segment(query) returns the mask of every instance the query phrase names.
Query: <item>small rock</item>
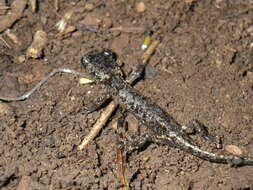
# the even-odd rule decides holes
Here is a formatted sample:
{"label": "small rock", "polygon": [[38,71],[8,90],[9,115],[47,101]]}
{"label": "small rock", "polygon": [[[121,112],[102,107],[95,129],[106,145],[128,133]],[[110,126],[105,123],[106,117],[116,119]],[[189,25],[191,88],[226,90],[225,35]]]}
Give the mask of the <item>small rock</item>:
{"label": "small rock", "polygon": [[34,38],[33,41],[30,46],[27,50],[26,55],[29,58],[40,58],[42,56],[42,52],[48,41],[47,37],[47,33],[45,31],[39,30],[34,34]]}
{"label": "small rock", "polygon": [[224,147],[226,151],[232,154],[237,155],[239,156],[243,154],[242,150],[238,147],[234,145],[227,145]]}
{"label": "small rock", "polygon": [[137,4],[136,2],[136,7],[135,7],[137,12],[140,13],[142,13],[146,11],[146,7],[144,3],[145,2],[138,2]]}
{"label": "small rock", "polygon": [[20,55],[17,59],[19,63],[24,63],[26,59],[25,55]]}

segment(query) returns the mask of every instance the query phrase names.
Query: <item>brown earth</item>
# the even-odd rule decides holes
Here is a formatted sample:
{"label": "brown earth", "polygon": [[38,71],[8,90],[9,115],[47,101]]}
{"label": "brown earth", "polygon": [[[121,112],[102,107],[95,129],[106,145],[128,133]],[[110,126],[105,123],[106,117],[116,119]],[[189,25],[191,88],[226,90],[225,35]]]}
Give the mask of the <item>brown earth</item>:
{"label": "brown earth", "polygon": [[[58,13],[54,8],[53,1],[39,1],[38,11],[34,14],[29,3],[22,16],[9,30],[18,37],[20,44],[15,44],[2,32],[2,36],[10,46],[9,48],[0,40],[0,95],[16,96],[25,92],[31,88],[47,73],[55,68],[70,68],[83,72],[80,65],[80,58],[91,50],[106,48],[113,49],[118,55],[120,62],[124,64],[123,69],[128,74],[141,57],[142,52],[140,48],[147,31],[154,31],[152,38],[161,41],[149,63],[149,67],[157,69],[156,75],[139,82],[135,87],[159,105],[181,123],[186,124],[193,119],[197,119],[206,125],[211,133],[222,137],[224,144],[237,146],[245,155],[253,156],[253,51],[253,3],[249,0],[204,0],[143,0],[146,7],[145,12],[137,12],[136,5],[139,1],[92,0],[85,1],[71,0],[60,0]],[[111,121],[107,125],[85,151],[79,151],[77,147],[99,117],[101,110],[88,115],[84,114],[84,106],[96,99],[102,91],[100,85],[79,85],[77,77],[67,74],[60,74],[53,77],[27,100],[0,104],[0,189],[119,189],[119,182],[116,158],[116,137]],[[152,189],[167,190],[165,189],[246,190],[253,189],[253,166],[233,168],[227,165],[210,163],[169,147],[151,143],[146,149],[132,153],[126,161],[126,175],[131,189],[145,190]],[[48,35],[48,42],[44,50],[44,55],[39,59],[24,58],[25,53],[32,40],[32,37],[37,30],[44,30]],[[63,36],[56,36],[57,32],[55,25],[65,13],[74,8],[74,12],[67,25],[78,26],[76,31]],[[138,124],[142,133],[147,132],[147,128],[140,125],[129,113],[127,122],[129,126]],[[122,31],[112,31],[112,28],[123,27]],[[94,27],[86,29],[84,24]],[[145,32],[138,31],[143,28]]]}

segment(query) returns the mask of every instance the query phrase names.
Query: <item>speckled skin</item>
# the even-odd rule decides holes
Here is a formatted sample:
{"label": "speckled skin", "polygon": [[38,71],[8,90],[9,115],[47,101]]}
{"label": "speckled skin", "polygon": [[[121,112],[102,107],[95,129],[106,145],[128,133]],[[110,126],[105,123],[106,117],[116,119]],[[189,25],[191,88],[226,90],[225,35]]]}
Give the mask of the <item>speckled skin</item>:
{"label": "speckled skin", "polygon": [[83,57],[81,61],[84,68],[96,82],[104,83],[108,93],[128,111],[134,114],[135,117],[153,131],[152,139],[154,141],[173,146],[198,157],[202,159],[217,163],[231,164],[233,166],[253,165],[253,158],[241,157],[230,155],[229,156],[217,154],[202,150],[196,145],[192,141],[188,136],[188,135],[181,130],[181,125],[179,124],[169,115],[158,106],[154,104],[147,98],[139,94],[139,92],[133,88],[123,79],[121,71],[116,62],[116,54],[109,50],[105,50],[101,51],[94,51]]}

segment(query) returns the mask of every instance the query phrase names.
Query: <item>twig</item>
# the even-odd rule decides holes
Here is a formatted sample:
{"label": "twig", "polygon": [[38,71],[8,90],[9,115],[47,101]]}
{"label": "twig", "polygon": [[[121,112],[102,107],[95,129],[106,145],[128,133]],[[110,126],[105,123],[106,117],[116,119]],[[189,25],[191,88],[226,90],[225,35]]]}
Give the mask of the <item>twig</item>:
{"label": "twig", "polygon": [[29,91],[20,96],[16,97],[6,97],[0,96],[0,100],[9,102],[12,101],[19,101],[27,99],[30,95],[31,95],[38,89],[51,77],[55,74],[60,72],[63,73],[68,73],[76,75],[80,75],[82,76],[84,75],[76,71],[69,69],[64,68],[62,69],[55,69],[46,76],[34,87]]}
{"label": "twig", "polygon": [[102,113],[100,117],[92,128],[88,135],[87,135],[79,146],[79,150],[81,150],[85,149],[90,142],[91,141],[95,138],[98,133],[102,128],[110,117],[112,113],[116,108],[118,104],[114,101],[112,101],[106,108]]}
{"label": "twig", "polygon": [[125,169],[126,171],[125,162],[125,158],[121,149],[117,149],[117,160],[119,172],[119,176],[122,187],[121,186],[120,190],[129,190],[129,185],[125,175]]}
{"label": "twig", "polygon": [[142,57],[142,62],[145,66],[146,65],[148,61],[154,52],[156,48],[159,44],[160,42],[157,40],[153,42],[145,52]]}
{"label": "twig", "polygon": [[119,26],[120,27],[115,27],[110,29],[110,31],[118,31],[128,33],[144,33],[146,29],[144,28],[146,27],[133,27]]}

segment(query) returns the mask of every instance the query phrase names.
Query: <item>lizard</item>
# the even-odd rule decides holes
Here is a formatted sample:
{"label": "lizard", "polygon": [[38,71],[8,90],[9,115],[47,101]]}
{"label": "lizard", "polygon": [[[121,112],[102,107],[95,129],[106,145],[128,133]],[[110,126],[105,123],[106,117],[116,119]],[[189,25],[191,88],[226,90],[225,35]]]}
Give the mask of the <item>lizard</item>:
{"label": "lizard", "polygon": [[[183,129],[184,127],[179,124],[174,118],[167,113],[159,106],[155,104],[149,99],[143,96],[129,84],[132,82],[125,81],[120,67],[117,63],[117,55],[113,51],[106,49],[100,51],[94,50],[81,58],[81,63],[88,76],[97,83],[102,83],[105,87],[106,91],[106,95],[100,97],[96,104],[95,108],[90,107],[91,111],[93,111],[99,107],[106,99],[111,98],[122,106],[126,111],[130,112],[143,124],[147,126],[152,131],[152,135],[145,134],[137,141],[132,143],[128,150],[130,151],[141,146],[147,142],[154,142],[169,145],[179,149],[207,161],[218,163],[228,164],[234,167],[249,165],[253,165],[253,158],[234,155],[229,155],[210,152],[202,149],[194,143],[187,133]],[[199,121],[193,119],[192,126],[197,127],[198,131],[202,133],[202,136],[208,140],[213,140],[212,136],[208,136],[208,134],[198,122]]]}

